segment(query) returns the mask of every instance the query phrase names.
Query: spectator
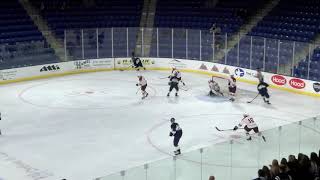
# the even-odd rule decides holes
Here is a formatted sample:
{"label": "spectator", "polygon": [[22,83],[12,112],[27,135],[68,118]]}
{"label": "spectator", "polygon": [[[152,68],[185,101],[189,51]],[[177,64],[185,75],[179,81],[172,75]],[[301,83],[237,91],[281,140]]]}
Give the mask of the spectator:
{"label": "spectator", "polygon": [[310,167],[309,171],[313,178],[319,177],[319,160],[317,154],[314,152],[312,152],[310,156]]}
{"label": "spectator", "polygon": [[274,180],[292,180],[291,176],[287,174],[286,170],[286,166],[282,164],[280,164],[279,169],[279,174],[275,176]]}
{"label": "spectator", "polygon": [[272,165],[270,165],[271,171],[270,169],[271,173],[271,177],[272,179],[276,177],[280,172],[279,169],[279,165],[278,160],[274,159],[272,162]]}
{"label": "spectator", "polygon": [[287,169],[288,167],[287,172],[292,178],[292,179],[296,179],[297,177],[298,166],[299,167],[298,161],[294,155],[289,155],[288,158]]}
{"label": "spectator", "polygon": [[263,170],[261,169],[259,169],[258,172],[258,178],[254,179],[255,180],[268,180],[265,178],[265,174]]}
{"label": "spectator", "polygon": [[215,177],[214,176],[210,176],[209,179],[210,180],[215,180]]}
{"label": "spectator", "polygon": [[287,159],[286,158],[282,158],[280,162],[280,164],[287,166]]}
{"label": "spectator", "polygon": [[271,178],[271,173],[268,167],[267,166],[263,166],[262,170],[263,170],[265,176],[264,176],[266,180],[270,180]]}
{"label": "spectator", "polygon": [[311,164],[310,160],[309,160],[308,156],[307,156],[303,154],[299,153],[298,158],[299,167],[297,172],[298,178],[298,179],[309,180],[313,180],[312,176],[309,171]]}

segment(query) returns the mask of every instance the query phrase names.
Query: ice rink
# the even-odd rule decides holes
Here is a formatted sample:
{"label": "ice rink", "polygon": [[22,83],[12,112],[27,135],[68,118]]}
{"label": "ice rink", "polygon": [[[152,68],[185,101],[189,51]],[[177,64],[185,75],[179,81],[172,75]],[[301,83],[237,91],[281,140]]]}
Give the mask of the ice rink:
{"label": "ice rink", "polygon": [[[254,118],[262,131],[317,115],[319,115],[319,99],[290,93],[270,88],[271,100],[272,105],[266,105],[260,97],[250,104],[245,103],[256,95],[256,86],[247,84],[238,83],[238,89],[237,100],[233,103],[222,97],[211,98],[207,96],[209,76],[200,74],[182,73],[183,79],[189,87],[189,91],[180,91],[180,97],[175,97],[173,92],[169,98],[165,97],[168,91],[168,79],[161,79],[169,75],[169,71],[147,71],[143,72],[125,71],[110,71],[75,75],[48,79],[25,82],[0,86],[0,108],[2,115],[0,126],[3,134],[0,138],[0,179],[9,180],[57,180],[64,178],[71,180],[87,180],[106,175],[149,162],[168,157],[173,154],[172,139],[168,136],[170,129],[169,119],[174,116],[184,131],[180,146],[183,153],[228,140],[236,135],[244,137],[243,131],[231,132],[217,132],[214,127],[233,128],[241,119],[243,113],[251,114]],[[136,91],[137,74],[143,74],[148,82],[147,90],[150,94],[145,100],[141,100],[141,93]]]}

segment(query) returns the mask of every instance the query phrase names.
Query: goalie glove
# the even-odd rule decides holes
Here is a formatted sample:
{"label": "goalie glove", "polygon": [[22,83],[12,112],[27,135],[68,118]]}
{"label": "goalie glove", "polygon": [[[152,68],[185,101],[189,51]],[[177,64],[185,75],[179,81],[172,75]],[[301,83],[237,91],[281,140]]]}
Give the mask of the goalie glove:
{"label": "goalie glove", "polygon": [[233,129],[233,131],[236,131],[238,128],[238,126],[235,126]]}

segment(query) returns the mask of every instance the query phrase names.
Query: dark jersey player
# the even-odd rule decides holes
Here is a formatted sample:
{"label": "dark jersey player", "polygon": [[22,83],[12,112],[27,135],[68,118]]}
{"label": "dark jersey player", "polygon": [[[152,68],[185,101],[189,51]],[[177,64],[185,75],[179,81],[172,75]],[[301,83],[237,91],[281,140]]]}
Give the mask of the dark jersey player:
{"label": "dark jersey player", "polygon": [[268,87],[269,85],[268,84],[262,81],[260,81],[257,87],[259,94],[262,96],[265,103],[270,104],[269,100],[270,96],[268,92],[267,86]]}
{"label": "dark jersey player", "polygon": [[182,130],[178,123],[175,122],[175,118],[172,118],[170,119],[171,123],[171,131],[169,135],[174,137],[173,142],[173,144],[175,148],[174,154],[177,155],[181,154],[180,148],[179,145],[180,138],[182,137]]}
{"label": "dark jersey player", "polygon": [[167,94],[168,98],[169,97],[172,90],[175,89],[176,91],[175,96],[178,96],[179,86],[178,87],[179,83],[179,82],[181,79],[181,74],[179,77],[179,73],[176,72],[176,71],[172,71],[174,72],[168,77],[169,79],[169,83],[168,83],[170,87],[169,88],[169,92]]}
{"label": "dark jersey player", "polygon": [[141,60],[139,57],[136,57],[134,52],[132,52],[132,57],[131,58],[133,65],[134,69],[135,68],[138,72],[140,67],[144,69],[145,70],[146,70],[145,66],[144,68]]}

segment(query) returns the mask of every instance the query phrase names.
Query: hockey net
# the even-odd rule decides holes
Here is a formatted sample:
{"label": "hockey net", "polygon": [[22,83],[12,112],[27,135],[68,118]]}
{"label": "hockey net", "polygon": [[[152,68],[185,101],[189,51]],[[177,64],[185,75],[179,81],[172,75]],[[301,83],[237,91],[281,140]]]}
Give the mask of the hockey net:
{"label": "hockey net", "polygon": [[224,95],[225,93],[225,95],[229,93],[228,85],[228,81],[227,77],[214,76],[210,77],[216,82],[219,84],[220,90]]}

